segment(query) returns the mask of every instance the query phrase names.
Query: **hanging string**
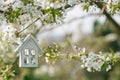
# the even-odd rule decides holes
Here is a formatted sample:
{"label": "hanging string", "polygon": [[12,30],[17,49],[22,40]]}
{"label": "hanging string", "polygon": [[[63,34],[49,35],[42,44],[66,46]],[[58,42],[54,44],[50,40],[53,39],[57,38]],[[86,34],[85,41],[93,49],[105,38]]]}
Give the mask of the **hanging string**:
{"label": "hanging string", "polygon": [[35,20],[30,24],[22,30],[17,33],[19,34],[28,28],[40,19],[41,18],[38,18]]}

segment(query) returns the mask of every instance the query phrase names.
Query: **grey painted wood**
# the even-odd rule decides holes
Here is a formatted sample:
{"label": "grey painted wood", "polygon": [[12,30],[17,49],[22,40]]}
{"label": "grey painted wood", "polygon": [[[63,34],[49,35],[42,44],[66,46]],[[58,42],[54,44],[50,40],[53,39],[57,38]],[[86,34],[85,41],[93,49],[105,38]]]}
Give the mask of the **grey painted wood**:
{"label": "grey painted wood", "polygon": [[30,34],[29,34],[17,48],[15,51],[15,52],[20,54],[19,57],[19,67],[38,67],[38,61],[39,53],[42,53],[43,51],[39,45],[38,44],[35,38]]}

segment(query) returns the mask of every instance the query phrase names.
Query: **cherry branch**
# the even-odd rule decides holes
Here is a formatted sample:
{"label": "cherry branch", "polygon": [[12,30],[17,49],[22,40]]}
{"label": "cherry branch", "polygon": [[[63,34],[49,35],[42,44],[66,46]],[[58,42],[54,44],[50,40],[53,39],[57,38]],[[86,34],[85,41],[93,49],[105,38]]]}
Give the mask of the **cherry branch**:
{"label": "cherry branch", "polygon": [[78,20],[83,19],[90,16],[101,16],[103,14],[101,13],[98,13],[94,14],[89,14],[78,17],[76,17],[72,19],[67,22],[64,23],[64,24],[60,24],[56,27],[52,27],[45,29],[44,29],[41,31],[39,32],[41,33],[53,30],[54,29],[58,28],[65,24],[70,24],[71,23]]}
{"label": "cherry branch", "polygon": [[[120,25],[114,20],[110,14],[107,14],[109,13],[105,10],[104,9],[103,13],[108,19],[112,24],[111,28],[117,33],[120,34]],[[103,4],[97,2],[93,2],[102,10],[103,6]]]}

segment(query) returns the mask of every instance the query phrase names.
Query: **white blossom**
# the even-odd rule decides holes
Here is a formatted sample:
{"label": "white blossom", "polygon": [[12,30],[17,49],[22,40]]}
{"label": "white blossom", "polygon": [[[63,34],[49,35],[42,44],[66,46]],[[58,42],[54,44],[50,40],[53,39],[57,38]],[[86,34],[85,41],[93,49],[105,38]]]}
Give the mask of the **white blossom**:
{"label": "white blossom", "polygon": [[108,71],[113,67],[110,65],[108,65],[106,69],[106,71]]}
{"label": "white blossom", "polygon": [[89,72],[90,70],[90,72],[95,70],[96,71],[101,71],[101,68],[104,63],[104,61],[103,56],[102,56],[98,54],[96,54],[92,52],[88,53],[88,55],[86,58],[85,55],[81,56],[81,59],[83,63],[81,66],[83,66],[84,63],[84,65],[87,69]]}
{"label": "white blossom", "polygon": [[15,0],[2,0],[0,3],[4,5],[9,5],[11,3],[15,2]]}
{"label": "white blossom", "polygon": [[106,61],[110,61],[110,57],[108,57],[107,56]]}
{"label": "white blossom", "polygon": [[49,61],[48,57],[45,57],[46,64],[47,63],[49,63]]}
{"label": "white blossom", "polygon": [[14,4],[12,5],[12,9],[15,10],[19,8],[23,8],[24,6],[23,2],[19,1],[21,0],[16,0]]}

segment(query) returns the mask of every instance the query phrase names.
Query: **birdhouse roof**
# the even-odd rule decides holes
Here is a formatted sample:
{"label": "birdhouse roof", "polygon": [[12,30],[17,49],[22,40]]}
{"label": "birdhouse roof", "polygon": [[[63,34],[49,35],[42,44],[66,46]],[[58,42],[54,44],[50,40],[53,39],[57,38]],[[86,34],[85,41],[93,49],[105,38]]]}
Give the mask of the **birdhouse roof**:
{"label": "birdhouse roof", "polygon": [[41,52],[42,50],[40,46],[39,46],[35,38],[30,34],[26,37],[25,38],[21,44],[19,45],[15,51],[16,53],[22,50],[23,48],[30,39],[32,39],[32,40]]}

